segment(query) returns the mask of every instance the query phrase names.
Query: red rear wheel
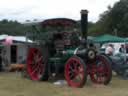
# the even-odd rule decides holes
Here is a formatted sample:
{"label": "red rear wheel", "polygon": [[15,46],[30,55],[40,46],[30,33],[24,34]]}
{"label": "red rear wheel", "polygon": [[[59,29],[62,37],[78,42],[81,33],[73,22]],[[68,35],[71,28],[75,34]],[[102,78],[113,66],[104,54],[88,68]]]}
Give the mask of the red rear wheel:
{"label": "red rear wheel", "polygon": [[38,81],[43,79],[46,78],[45,74],[46,70],[45,66],[46,67],[45,59],[44,59],[41,51],[37,48],[30,48],[29,51],[27,61],[27,71],[29,75],[32,80],[37,80]]}
{"label": "red rear wheel", "polygon": [[67,62],[65,66],[65,77],[69,86],[76,87],[83,87],[86,81],[87,76],[86,73],[86,69],[85,64],[82,59],[76,56],[74,56],[70,58]]}
{"label": "red rear wheel", "polygon": [[100,55],[96,57],[96,59],[95,63],[90,65],[91,66],[89,70],[90,70],[90,75],[92,82],[99,84],[105,84],[106,85],[111,81],[112,75],[111,62],[110,62],[108,58],[107,60],[107,57],[103,55]]}

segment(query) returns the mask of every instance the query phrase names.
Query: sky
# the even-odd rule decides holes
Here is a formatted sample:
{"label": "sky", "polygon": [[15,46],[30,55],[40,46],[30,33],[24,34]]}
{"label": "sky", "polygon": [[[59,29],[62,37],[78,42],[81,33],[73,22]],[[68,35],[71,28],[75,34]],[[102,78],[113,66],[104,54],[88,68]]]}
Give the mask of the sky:
{"label": "sky", "polygon": [[115,2],[120,1],[118,0],[0,0],[0,20],[4,19],[13,20],[18,20],[19,22],[23,22],[27,20],[29,20],[34,21],[32,20],[37,19],[37,21],[46,19],[51,18],[63,18],[61,17],[69,18],[77,20],[81,19],[80,18],[80,10],[83,9],[87,9],[89,12],[89,21],[95,22],[99,19],[99,15],[105,11],[109,5],[112,6],[113,6]]}

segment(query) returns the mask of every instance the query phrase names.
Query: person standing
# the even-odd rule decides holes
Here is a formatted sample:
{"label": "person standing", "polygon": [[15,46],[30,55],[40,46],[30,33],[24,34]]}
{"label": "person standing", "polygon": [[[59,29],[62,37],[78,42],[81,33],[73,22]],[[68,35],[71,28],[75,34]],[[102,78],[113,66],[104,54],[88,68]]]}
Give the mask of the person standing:
{"label": "person standing", "polygon": [[105,50],[105,54],[110,55],[108,56],[112,56],[114,53],[114,48],[113,44],[109,44],[106,48]]}
{"label": "person standing", "polygon": [[119,52],[124,53],[125,53],[126,48],[124,47],[126,46],[122,44],[120,48],[119,47]]}

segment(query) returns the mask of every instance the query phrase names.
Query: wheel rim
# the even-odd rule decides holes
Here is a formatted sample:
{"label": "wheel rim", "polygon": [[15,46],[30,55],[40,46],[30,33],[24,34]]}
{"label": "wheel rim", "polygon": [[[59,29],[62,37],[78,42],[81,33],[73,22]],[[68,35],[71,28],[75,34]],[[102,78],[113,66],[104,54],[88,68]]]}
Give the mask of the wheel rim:
{"label": "wheel rim", "polygon": [[27,68],[28,74],[29,74],[31,79],[34,80],[40,80],[44,71],[44,64],[42,55],[40,51],[36,48],[30,48],[29,51],[27,61],[27,66],[28,64]]}
{"label": "wheel rim", "polygon": [[110,78],[111,74],[111,69],[108,61],[102,56],[97,56],[95,64],[90,64],[91,66],[90,71],[91,69],[90,74],[91,80],[95,83],[101,84],[105,84],[106,81]]}
{"label": "wheel rim", "polygon": [[79,60],[75,58],[71,58],[71,60],[70,58],[66,64],[65,69],[65,77],[69,85],[73,87],[81,87],[81,85],[84,81],[85,71],[83,64],[81,64],[80,60]]}

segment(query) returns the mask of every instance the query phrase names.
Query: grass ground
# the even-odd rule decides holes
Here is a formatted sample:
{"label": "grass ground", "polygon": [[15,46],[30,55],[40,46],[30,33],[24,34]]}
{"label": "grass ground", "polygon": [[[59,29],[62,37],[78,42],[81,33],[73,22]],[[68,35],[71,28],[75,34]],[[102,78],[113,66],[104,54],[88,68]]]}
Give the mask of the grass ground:
{"label": "grass ground", "polygon": [[128,80],[123,80],[115,76],[113,78],[111,83],[107,86],[95,85],[90,82],[90,80],[89,79],[84,87],[85,88],[73,88],[66,86],[67,85],[61,86],[53,85],[53,83],[47,82],[40,82],[32,81],[28,79],[23,78],[19,73],[0,73],[0,96],[128,96]]}

